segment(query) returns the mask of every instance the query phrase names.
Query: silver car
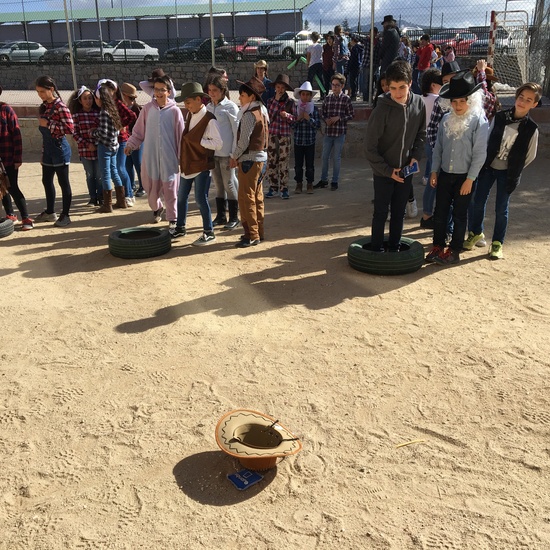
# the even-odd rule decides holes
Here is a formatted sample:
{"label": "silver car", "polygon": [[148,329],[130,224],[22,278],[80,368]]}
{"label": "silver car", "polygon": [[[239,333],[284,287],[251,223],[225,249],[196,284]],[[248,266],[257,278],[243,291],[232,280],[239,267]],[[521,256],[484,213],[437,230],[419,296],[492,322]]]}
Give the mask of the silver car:
{"label": "silver car", "polygon": [[[134,40],[125,39],[121,40],[111,40],[103,50],[103,60],[108,62],[115,61],[154,61],[159,60],[159,53],[157,48],[154,48],[139,40]],[[99,48],[96,50],[89,50],[87,58],[93,60],[93,59],[100,60],[102,55]]]}
{"label": "silver car", "polygon": [[8,42],[0,46],[0,63],[7,63],[42,62],[47,49],[39,43],[24,41],[14,41],[12,42]]}

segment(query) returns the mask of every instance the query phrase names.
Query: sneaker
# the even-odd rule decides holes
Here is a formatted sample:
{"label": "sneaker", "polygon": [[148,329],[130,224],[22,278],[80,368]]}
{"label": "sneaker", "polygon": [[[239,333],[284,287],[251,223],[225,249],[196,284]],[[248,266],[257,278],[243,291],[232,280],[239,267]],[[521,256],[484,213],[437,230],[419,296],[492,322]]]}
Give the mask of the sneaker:
{"label": "sneaker", "polygon": [[466,250],[472,250],[474,246],[476,246],[478,242],[479,242],[485,238],[483,233],[478,234],[476,235],[473,231],[469,231],[468,237],[463,243],[463,248]]}
{"label": "sneaker", "polygon": [[303,190],[303,186],[302,182],[296,183],[295,194],[301,194]]}
{"label": "sneaker", "polygon": [[256,246],[261,243],[260,239],[257,239],[253,240],[246,238],[244,238],[239,240],[240,241],[235,244],[235,247],[240,248],[247,248],[252,246]]}
{"label": "sneaker", "polygon": [[460,260],[459,252],[451,249],[452,248],[447,248],[443,253],[438,256],[434,258],[435,263],[442,265],[448,265],[458,263]]}
{"label": "sneaker", "polygon": [[279,193],[273,189],[271,188],[270,187],[268,191],[265,195],[265,198],[273,198],[279,196]]}
{"label": "sneaker", "polygon": [[142,197],[146,195],[146,193],[144,189],[139,189],[135,194],[136,197]]}
{"label": "sneaker", "polygon": [[423,228],[430,229],[434,229],[434,221],[433,216],[432,216],[427,219],[421,218],[420,221],[420,227]]}
{"label": "sneaker", "polygon": [[318,183],[313,186],[313,189],[320,189],[324,188],[328,186],[328,181],[322,180],[321,179]]}
{"label": "sneaker", "polygon": [[55,212],[53,213],[48,213],[44,210],[42,213],[35,217],[34,221],[35,223],[46,222],[56,222],[58,218],[57,214]]}
{"label": "sneaker", "polygon": [[162,220],[162,216],[165,210],[164,207],[160,206],[162,207],[155,211],[153,211],[153,223],[160,223]]}
{"label": "sneaker", "polygon": [[288,189],[286,188],[284,188],[281,193],[281,198],[283,199],[287,199],[291,198],[289,196]]}
{"label": "sneaker", "polygon": [[428,178],[424,177],[423,176],[421,182],[423,186],[427,186],[428,182]]}
{"label": "sneaker", "polygon": [[487,243],[485,239],[480,239],[476,244],[475,246],[478,247],[482,248],[487,246]]}
{"label": "sneaker", "polygon": [[444,251],[444,249],[442,246],[438,246],[436,245],[431,249],[427,255],[426,254],[425,260],[427,263],[431,263],[435,262],[435,258],[439,257]]}
{"label": "sneaker", "polygon": [[172,225],[170,223],[169,231],[171,238],[174,239],[185,236],[186,234],[186,228],[183,226],[177,226],[174,222],[174,227],[170,226]]}
{"label": "sneaker", "polygon": [[68,226],[71,222],[69,215],[61,214],[58,219],[54,222],[54,226],[57,227],[64,227]]}
{"label": "sneaker", "polygon": [[192,243],[195,246],[204,246],[213,243],[216,239],[216,238],[213,231],[209,231],[211,232],[204,232],[199,239],[198,239]]}
{"label": "sneaker", "polygon": [[6,214],[6,219],[7,219],[11,220],[15,225],[18,221],[18,219],[16,215],[12,214],[8,214],[7,216]]}
{"label": "sneaker", "polygon": [[408,201],[407,204],[406,209],[406,213],[408,218],[416,218],[418,214],[418,211],[416,199],[411,200],[413,201]]}
{"label": "sneaker", "polygon": [[135,201],[134,197],[125,197],[125,200],[127,207],[132,207],[135,205]]}
{"label": "sneaker", "polygon": [[332,182],[331,185],[331,190],[333,191],[338,190],[338,183],[336,182]]}
{"label": "sneaker", "polygon": [[503,259],[502,243],[498,241],[493,241],[491,245],[491,248],[489,254],[489,259],[492,260]]}
{"label": "sneaker", "polygon": [[29,218],[26,218],[22,220],[22,223],[21,230],[24,231],[32,230],[34,227],[33,220]]}
{"label": "sneaker", "polygon": [[90,199],[86,204],[86,206],[90,207],[94,207],[97,206],[98,202],[97,199]]}

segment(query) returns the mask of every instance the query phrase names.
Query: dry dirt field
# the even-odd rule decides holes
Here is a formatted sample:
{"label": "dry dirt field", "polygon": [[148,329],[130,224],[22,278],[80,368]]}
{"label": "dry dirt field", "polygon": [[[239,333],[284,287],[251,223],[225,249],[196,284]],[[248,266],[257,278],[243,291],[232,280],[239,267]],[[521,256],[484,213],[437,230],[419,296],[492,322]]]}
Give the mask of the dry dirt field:
{"label": "dry dirt field", "polygon": [[[447,268],[426,265],[416,273],[395,277],[372,276],[349,269],[345,253],[352,239],[370,234],[372,184],[365,160],[344,160],[340,190],[266,201],[266,242],[252,249],[238,250],[233,246],[240,232],[218,233],[217,243],[201,249],[189,245],[200,233],[197,208],[192,202],[188,236],[176,242],[169,254],[149,260],[122,260],[109,255],[106,237],[116,229],[150,223],[150,214],[144,198],[131,210],[101,216],[88,207],[82,168],[77,161],[71,167],[74,197],[73,224],[64,230],[43,224],[0,240],[0,273],[3,286],[0,395],[0,549],[220,549],[250,550],[307,549],[542,550],[550,548],[550,340],[547,333],[550,319],[548,211],[550,156],[542,150],[512,199],[509,233],[503,261],[490,262],[484,248],[463,254],[459,265]],[[267,472],[263,481],[246,491],[238,492],[225,477],[240,468],[236,461],[219,450],[213,436],[217,421],[227,410],[246,407],[274,416],[303,440],[303,451]],[[24,164],[20,180],[34,216],[45,207],[38,162]],[[419,228],[417,220],[406,220],[405,235],[430,245],[430,232]],[[490,238],[493,218],[489,210],[487,221]],[[420,202],[423,187],[414,184]]]}

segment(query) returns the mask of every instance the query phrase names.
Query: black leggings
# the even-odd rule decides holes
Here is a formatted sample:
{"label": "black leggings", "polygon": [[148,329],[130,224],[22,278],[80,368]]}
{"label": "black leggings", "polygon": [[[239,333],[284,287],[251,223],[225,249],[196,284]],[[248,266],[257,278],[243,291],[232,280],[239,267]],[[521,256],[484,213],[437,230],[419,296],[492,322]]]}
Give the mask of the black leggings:
{"label": "black leggings", "polygon": [[72,200],[72,193],[69,178],[69,165],[67,164],[61,166],[42,166],[42,182],[45,190],[46,198],[46,213],[50,214],[55,211],[55,203],[56,195],[54,183],[54,175],[57,175],[58,182],[61,188],[62,194],[62,215],[68,215]]}
{"label": "black leggings", "polygon": [[12,197],[21,215],[22,219],[28,218],[28,213],[26,200],[18,185],[18,170],[13,166],[4,166],[10,183],[9,194],[2,198],[2,203],[7,215],[13,215],[14,213],[13,206],[11,200]]}

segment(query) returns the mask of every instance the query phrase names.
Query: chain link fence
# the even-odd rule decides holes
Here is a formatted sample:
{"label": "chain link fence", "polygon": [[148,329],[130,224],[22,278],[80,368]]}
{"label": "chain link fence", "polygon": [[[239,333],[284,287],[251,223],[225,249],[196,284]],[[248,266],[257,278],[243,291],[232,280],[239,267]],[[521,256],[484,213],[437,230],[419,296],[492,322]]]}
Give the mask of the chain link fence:
{"label": "chain link fence", "polygon": [[[191,6],[176,0],[168,6],[130,0],[96,0],[93,4],[76,0],[53,0],[46,2],[35,0],[0,0],[0,64],[33,62],[71,63],[71,52],[76,63],[104,62],[171,61],[178,62],[211,61],[214,49],[214,63],[247,62],[264,57],[290,60],[302,56],[310,42],[310,33],[315,30],[322,35],[340,24],[346,33],[365,37],[373,23],[381,32],[384,15],[392,14],[401,33],[414,41],[427,32],[437,46],[453,45],[460,67],[473,67],[477,59],[486,58],[493,66],[501,87],[517,87],[522,81],[531,80],[542,85],[546,95],[550,93],[550,0],[484,0],[473,5],[436,0],[419,0],[400,2],[352,0],[272,1],[256,2],[200,0]],[[210,21],[210,4],[214,15]]]}

